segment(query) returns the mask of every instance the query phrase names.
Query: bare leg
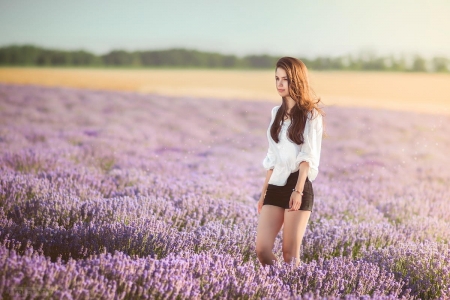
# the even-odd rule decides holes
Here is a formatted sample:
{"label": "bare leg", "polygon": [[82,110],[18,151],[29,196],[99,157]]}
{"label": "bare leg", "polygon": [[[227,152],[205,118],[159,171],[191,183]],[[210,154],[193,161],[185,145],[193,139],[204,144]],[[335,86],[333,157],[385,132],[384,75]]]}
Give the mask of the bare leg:
{"label": "bare leg", "polygon": [[283,257],[285,262],[290,263],[294,257],[295,261],[295,266],[298,266],[300,262],[300,249],[303,238],[306,228],[308,222],[312,211],[305,211],[301,210],[295,211],[290,211],[286,210],[284,216],[283,239]]}
{"label": "bare leg", "polygon": [[256,250],[258,258],[262,265],[264,266],[268,264],[272,265],[274,260],[276,260],[276,256],[272,252],[276,236],[279,232],[283,224],[284,217],[284,213],[285,209],[283,208],[271,205],[263,205],[259,217],[257,230],[256,245]]}

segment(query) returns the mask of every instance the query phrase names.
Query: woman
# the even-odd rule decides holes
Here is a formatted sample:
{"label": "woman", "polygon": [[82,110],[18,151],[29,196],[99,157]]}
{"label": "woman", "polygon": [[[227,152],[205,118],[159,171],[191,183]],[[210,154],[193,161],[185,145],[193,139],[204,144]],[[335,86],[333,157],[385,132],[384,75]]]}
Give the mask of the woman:
{"label": "woman", "polygon": [[324,113],[317,105],[321,100],[314,101],[313,92],[309,85],[307,68],[302,61],[291,57],[283,57],[277,61],[275,77],[277,90],[282,99],[282,104],[273,108],[271,120],[267,134],[269,142],[269,148],[263,164],[267,172],[261,196],[258,203],[258,212],[259,216],[256,241],[256,250],[258,258],[262,265],[272,264],[276,257],[272,252],[275,238],[283,225],[283,241],[282,245],[284,262],[290,263],[295,258],[295,267],[300,264],[300,247],[313,206],[314,196],[312,184],[318,173],[323,129],[322,117]]}

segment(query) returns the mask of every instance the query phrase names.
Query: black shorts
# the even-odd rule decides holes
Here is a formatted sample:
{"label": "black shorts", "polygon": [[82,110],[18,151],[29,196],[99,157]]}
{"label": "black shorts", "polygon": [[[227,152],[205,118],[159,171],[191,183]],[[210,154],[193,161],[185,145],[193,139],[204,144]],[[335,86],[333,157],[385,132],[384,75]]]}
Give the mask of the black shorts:
{"label": "black shorts", "polygon": [[[280,186],[268,184],[267,190],[265,196],[263,205],[272,205],[287,209],[289,209],[289,203],[293,190],[296,186],[299,174],[299,170],[295,172],[290,174],[285,185],[284,186]],[[307,177],[305,182],[304,187],[301,205],[299,210],[303,210],[312,211],[314,200],[314,194],[313,190],[312,183]]]}

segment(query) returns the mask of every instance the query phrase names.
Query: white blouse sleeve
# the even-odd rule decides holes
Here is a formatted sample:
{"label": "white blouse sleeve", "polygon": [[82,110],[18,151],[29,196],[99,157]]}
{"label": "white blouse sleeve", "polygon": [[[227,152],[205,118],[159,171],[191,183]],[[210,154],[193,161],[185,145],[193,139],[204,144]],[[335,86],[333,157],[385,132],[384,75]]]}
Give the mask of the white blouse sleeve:
{"label": "white blouse sleeve", "polygon": [[[262,162],[264,169],[269,170],[274,168],[276,161],[276,154],[272,148],[270,141],[269,140],[269,145],[268,150],[266,156]],[[267,135],[268,139],[269,139],[270,132],[270,128],[274,120],[277,107],[274,107],[272,110],[271,122],[270,122]]]}
{"label": "white blouse sleeve", "polygon": [[298,154],[296,158],[295,165],[298,169],[300,164],[303,160],[304,161],[308,162],[311,169],[312,167],[317,173],[320,161],[321,146],[323,130],[322,115],[318,111],[314,109],[315,115],[314,120],[307,119],[307,123],[305,127],[304,138],[304,142],[301,146],[300,152]]}
{"label": "white blouse sleeve", "polygon": [[276,156],[274,152],[273,151],[269,145],[269,147],[265,158],[263,161],[263,167],[267,170],[273,169],[275,165],[276,160]]}

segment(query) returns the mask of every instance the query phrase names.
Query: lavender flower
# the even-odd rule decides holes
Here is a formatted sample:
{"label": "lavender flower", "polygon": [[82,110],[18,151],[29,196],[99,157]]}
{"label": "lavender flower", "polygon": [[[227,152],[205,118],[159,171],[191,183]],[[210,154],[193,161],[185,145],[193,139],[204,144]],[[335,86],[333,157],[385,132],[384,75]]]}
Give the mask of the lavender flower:
{"label": "lavender flower", "polygon": [[183,98],[128,93],[0,84],[0,293],[4,298],[145,299],[394,299],[445,299],[450,297],[450,226],[449,181],[450,117],[374,109],[326,107],[327,136],[323,141],[319,176],[313,183],[315,203],[301,249],[301,264],[297,267],[281,261],[281,232],[276,238],[274,250],[280,260],[273,266],[261,267],[254,251],[257,221],[256,205],[265,174],[261,164],[267,149],[266,131],[273,103],[265,102]]}

